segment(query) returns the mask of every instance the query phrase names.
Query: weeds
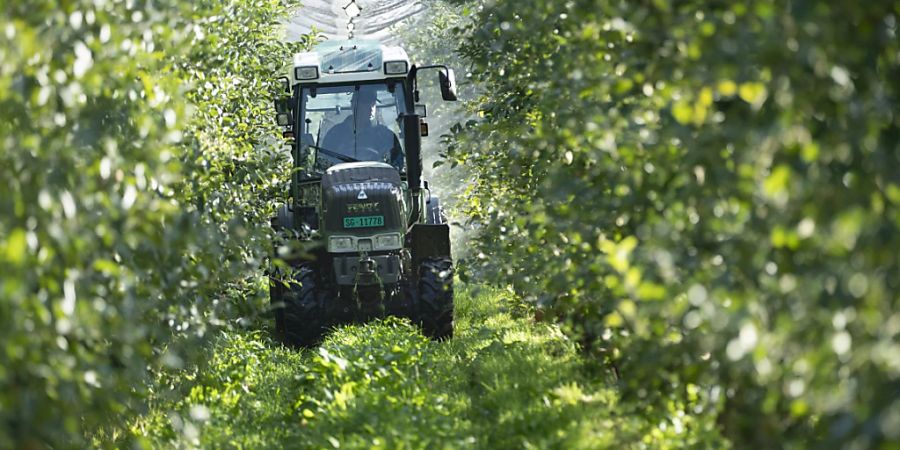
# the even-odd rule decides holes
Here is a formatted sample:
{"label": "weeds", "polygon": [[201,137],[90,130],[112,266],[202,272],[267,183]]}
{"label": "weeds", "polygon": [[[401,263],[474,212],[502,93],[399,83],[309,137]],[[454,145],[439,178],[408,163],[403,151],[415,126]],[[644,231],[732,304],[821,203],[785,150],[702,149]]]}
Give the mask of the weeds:
{"label": "weeds", "polygon": [[133,424],[131,431],[154,447],[261,448],[603,448],[642,443],[697,443],[697,437],[680,422],[678,427],[644,423],[639,415],[618,415],[616,388],[582,357],[575,343],[564,336],[556,326],[536,322],[509,309],[505,292],[468,285],[458,292],[456,338],[446,342],[431,342],[406,320],[393,318],[335,329],[317,349],[291,350],[274,342],[267,331],[224,332],[210,345],[210,360],[204,367],[172,374],[168,382],[169,398],[159,401],[150,413]]}

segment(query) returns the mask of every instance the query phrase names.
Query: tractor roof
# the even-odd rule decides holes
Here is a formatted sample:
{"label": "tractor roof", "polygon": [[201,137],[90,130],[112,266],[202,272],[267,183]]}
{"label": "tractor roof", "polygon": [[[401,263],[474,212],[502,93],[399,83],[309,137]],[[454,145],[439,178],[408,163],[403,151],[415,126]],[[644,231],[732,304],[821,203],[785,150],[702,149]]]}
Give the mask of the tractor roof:
{"label": "tractor roof", "polygon": [[[298,83],[324,83],[378,80],[390,77],[405,76],[409,68],[409,59],[402,47],[381,45],[378,41],[368,40],[344,40],[342,41],[327,41],[317,45],[311,51],[296,54],[293,59],[292,69],[289,75],[292,85]],[[386,73],[386,68],[395,68],[384,63],[405,63],[403,71],[392,70],[390,74]],[[310,77],[311,67],[316,67],[315,78]]]}

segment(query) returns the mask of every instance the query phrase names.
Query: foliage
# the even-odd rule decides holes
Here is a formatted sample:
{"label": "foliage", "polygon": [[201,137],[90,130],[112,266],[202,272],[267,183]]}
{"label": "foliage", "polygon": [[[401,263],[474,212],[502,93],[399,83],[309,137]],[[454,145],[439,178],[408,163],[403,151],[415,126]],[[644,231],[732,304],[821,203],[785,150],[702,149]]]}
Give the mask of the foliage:
{"label": "foliage", "polygon": [[[436,71],[428,70],[420,73],[417,77],[421,103],[426,105],[430,136],[422,139],[423,175],[429,182],[429,189],[440,198],[441,204],[451,224],[451,246],[454,258],[460,260],[469,257],[468,235],[460,225],[465,219],[455,206],[457,196],[465,190],[468,179],[463,167],[455,167],[452,171],[447,163],[447,139],[453,127],[472,118],[472,114],[463,107],[463,102],[447,102],[442,99]],[[443,64],[455,70],[457,92],[460,99],[475,98],[479,87],[469,81],[465,61],[456,51],[457,45],[454,30],[469,23],[472,19],[462,14],[462,7],[451,4],[443,0],[430,0],[424,3],[428,12],[413,17],[409,23],[396,27],[395,31],[404,49],[408,52],[411,62],[418,65]]]}
{"label": "foliage", "polygon": [[278,166],[272,127],[266,125],[270,93],[265,82],[288,53],[276,40],[275,20],[285,14],[286,5],[278,0],[185,2],[164,0],[153,2],[22,2],[2,5],[0,31],[0,174],[7,182],[0,184],[0,388],[0,448],[84,448],[97,430],[141,410],[149,367],[182,365],[196,359],[197,342],[213,329],[254,311],[244,300],[248,276],[256,273],[269,243],[264,221],[276,196],[284,166]]}
{"label": "foliage", "polygon": [[193,371],[184,371],[160,384],[175,386],[182,396],[155,406],[151,414],[136,421],[133,430],[149,439],[153,447],[326,448],[615,448],[642,443],[655,448],[714,445],[717,439],[713,422],[701,416],[673,420],[679,425],[659,428],[644,435],[641,416],[614,413],[618,408],[615,390],[585,371],[574,345],[555,326],[534,323],[530,318],[513,316],[506,309],[509,293],[472,287],[459,290],[457,335],[447,343],[431,342],[407,322],[394,319],[339,328],[319,348],[297,353],[273,343],[266,332],[223,332],[210,348],[211,362]]}
{"label": "foliage", "polygon": [[501,283],[511,283],[535,305],[567,321],[586,349],[614,363],[622,373],[622,402],[643,408],[648,417],[667,417],[667,402],[690,402],[694,413],[715,413],[726,435],[742,446],[757,448],[824,446],[876,447],[900,439],[898,268],[900,209],[898,85],[900,62],[897,34],[898,3],[889,0],[864,3],[754,0],[742,3],[658,0],[650,2],[529,0],[514,2],[475,1],[461,4],[474,19],[456,38],[484,94],[469,106],[482,117],[456,133],[450,159],[471,171],[471,187],[462,195],[478,234],[479,269]]}
{"label": "foliage", "polygon": [[293,47],[279,42],[275,21],[287,14],[285,0],[36,1],[0,6],[0,229],[0,448],[79,448],[99,446],[298,446],[651,447],[727,447],[720,434],[745,447],[887,447],[900,441],[898,270],[900,203],[897,2],[752,1],[733,4],[689,1],[615,2],[547,0],[440,2],[413,53],[441,63],[453,27],[471,78],[469,112],[479,119],[451,130],[446,158],[471,181],[458,200],[479,238],[472,242],[470,272],[513,287],[543,316],[560,318],[585,354],[602,358],[622,374],[617,391],[598,381],[571,341],[551,325],[537,325],[502,310],[498,292],[461,296],[459,336],[445,345],[429,342],[403,321],[340,329],[315,353],[295,353],[276,346],[262,333],[228,329],[258,319],[263,297],[259,267],[273,240],[265,222],[285,191],[287,161],[269,120],[271,78],[289,52],[316,43],[314,34]]}

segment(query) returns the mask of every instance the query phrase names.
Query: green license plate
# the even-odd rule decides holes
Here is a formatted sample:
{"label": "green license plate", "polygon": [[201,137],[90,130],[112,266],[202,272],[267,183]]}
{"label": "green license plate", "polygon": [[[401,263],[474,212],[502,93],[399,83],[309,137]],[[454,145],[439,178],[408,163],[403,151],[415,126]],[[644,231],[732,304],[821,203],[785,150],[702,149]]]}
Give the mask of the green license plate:
{"label": "green license plate", "polygon": [[384,226],[384,216],[361,216],[359,217],[345,217],[343,220],[343,224],[344,228],[353,228],[376,227]]}

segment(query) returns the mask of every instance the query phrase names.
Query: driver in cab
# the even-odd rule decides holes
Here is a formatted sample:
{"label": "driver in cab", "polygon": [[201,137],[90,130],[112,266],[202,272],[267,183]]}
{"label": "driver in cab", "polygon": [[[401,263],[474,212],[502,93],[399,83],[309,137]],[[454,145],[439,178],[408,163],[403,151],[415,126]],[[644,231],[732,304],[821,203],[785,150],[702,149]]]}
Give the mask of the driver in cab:
{"label": "driver in cab", "polygon": [[385,161],[400,169],[403,164],[403,155],[397,135],[387,127],[376,122],[376,92],[363,86],[355,92],[351,101],[352,109],[352,114],[340,123],[334,126],[327,132],[323,142],[322,147],[360,161]]}

